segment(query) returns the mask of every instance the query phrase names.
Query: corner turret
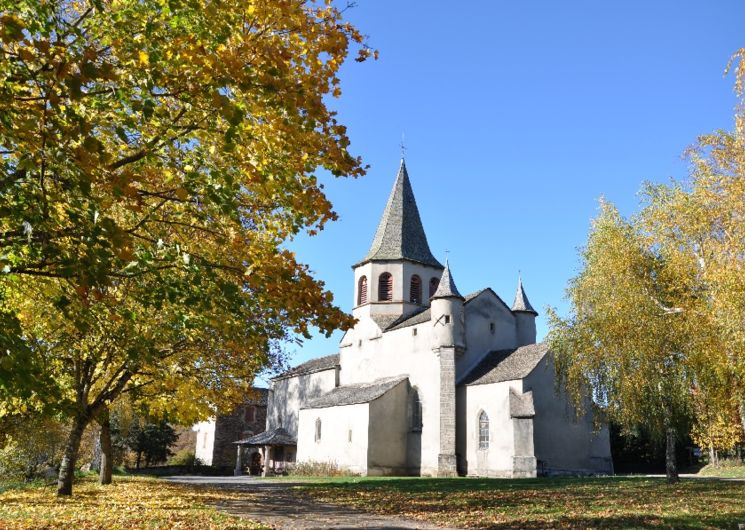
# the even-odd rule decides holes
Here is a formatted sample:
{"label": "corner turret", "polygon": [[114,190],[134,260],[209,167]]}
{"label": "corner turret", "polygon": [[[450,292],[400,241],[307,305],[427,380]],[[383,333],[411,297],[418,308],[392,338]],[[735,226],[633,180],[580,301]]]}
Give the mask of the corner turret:
{"label": "corner turret", "polygon": [[525,292],[523,287],[521,275],[519,275],[517,288],[514,302],[512,307],[512,311],[515,318],[516,331],[518,346],[533,344],[536,342],[536,328],[535,319],[538,314],[531,305]]}
{"label": "corner turret", "polygon": [[431,318],[435,331],[435,341],[433,345],[434,349],[445,348],[455,348],[458,352],[466,348],[465,333],[464,297],[459,292],[453,280],[448,261],[447,260],[437,289],[431,297]]}

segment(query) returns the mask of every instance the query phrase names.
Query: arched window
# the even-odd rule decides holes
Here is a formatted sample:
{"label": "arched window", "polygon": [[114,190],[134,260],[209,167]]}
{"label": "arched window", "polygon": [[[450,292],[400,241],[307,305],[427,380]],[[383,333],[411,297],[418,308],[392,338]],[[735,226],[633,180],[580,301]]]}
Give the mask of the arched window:
{"label": "arched window", "polygon": [[414,275],[411,277],[410,288],[410,302],[417,304],[421,304],[422,298],[422,286],[420,277],[418,275]]}
{"label": "arched window", "polygon": [[417,389],[413,387],[411,394],[411,429],[414,431],[421,431],[422,427],[422,405],[420,397]]}
{"label": "arched window", "polygon": [[439,283],[439,279],[432,277],[429,283],[429,297],[431,298],[435,293],[438,287]]}
{"label": "arched window", "polygon": [[366,276],[361,276],[358,282],[358,290],[357,305],[362,305],[367,303],[367,280]]}
{"label": "arched window", "polygon": [[378,301],[393,301],[393,279],[391,274],[386,272],[379,276],[378,295]]}
{"label": "arched window", "polygon": [[489,449],[489,419],[487,414],[483,411],[481,411],[478,418],[479,424],[479,449]]}
{"label": "arched window", "polygon": [[315,442],[318,442],[317,443],[321,441],[321,426],[322,426],[320,417],[319,419],[318,417],[315,422]]}

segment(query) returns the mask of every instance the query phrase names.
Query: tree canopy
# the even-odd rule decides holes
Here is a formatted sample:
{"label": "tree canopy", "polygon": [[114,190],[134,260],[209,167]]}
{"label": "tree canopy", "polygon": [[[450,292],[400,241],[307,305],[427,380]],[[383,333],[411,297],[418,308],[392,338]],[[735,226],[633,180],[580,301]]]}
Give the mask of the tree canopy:
{"label": "tree canopy", "polygon": [[340,94],[338,71],[353,45],[361,62],[371,54],[361,35],[332,3],[297,0],[246,1],[138,0],[7,0],[0,2],[0,78],[0,310],[5,324],[0,331],[0,415],[30,406],[65,413],[74,423],[61,471],[59,493],[69,494],[81,431],[124,393],[147,400],[150,411],[189,421],[207,415],[215,405],[237,399],[259,371],[279,360],[281,340],[308,335],[311,325],[328,334],[353,322],[333,304],[333,298],[283,244],[303,230],[313,235],[336,216],[314,172],[320,167],[339,177],[365,174],[360,159],[350,155],[346,129],[326,105]]}
{"label": "tree canopy", "polygon": [[[745,428],[745,255],[745,109],[737,107],[734,131],[721,131],[700,137],[696,145],[689,150],[690,174],[688,181],[644,186],[642,212],[625,220],[613,205],[601,200],[601,212],[593,223],[587,244],[581,251],[581,271],[570,283],[567,292],[572,312],[564,319],[551,309],[549,340],[557,356],[557,369],[580,406],[585,389],[592,387],[597,401],[625,428],[644,427],[667,440],[668,459],[673,458],[675,439],[692,423],[694,440],[710,449],[729,448],[742,439]],[[731,64],[736,70],[736,90],[742,95],[745,48],[735,55]],[[668,478],[676,479],[675,463],[668,460]]]}

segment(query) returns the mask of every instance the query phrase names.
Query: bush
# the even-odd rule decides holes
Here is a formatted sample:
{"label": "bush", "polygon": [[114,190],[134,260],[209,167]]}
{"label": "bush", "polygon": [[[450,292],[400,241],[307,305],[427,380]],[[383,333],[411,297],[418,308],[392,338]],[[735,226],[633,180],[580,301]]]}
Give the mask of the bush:
{"label": "bush", "polygon": [[204,466],[204,463],[200,459],[196,457],[194,451],[188,448],[184,448],[170,457],[167,463],[168,465],[177,466],[183,466],[192,469]]}
{"label": "bush", "polygon": [[310,461],[295,463],[293,467],[288,469],[290,475],[295,476],[322,477],[347,476],[358,476],[359,474],[353,472],[347,468],[339,466],[336,462],[319,462]]}

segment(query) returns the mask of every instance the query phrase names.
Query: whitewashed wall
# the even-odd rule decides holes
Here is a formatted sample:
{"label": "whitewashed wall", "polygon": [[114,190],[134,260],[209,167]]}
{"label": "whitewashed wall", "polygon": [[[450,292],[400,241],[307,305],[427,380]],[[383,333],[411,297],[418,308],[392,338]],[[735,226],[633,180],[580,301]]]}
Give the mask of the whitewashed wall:
{"label": "whitewashed wall", "polygon": [[543,462],[548,473],[612,473],[612,464],[608,428],[604,427],[596,433],[593,429],[592,415],[589,411],[580,418],[576,417],[574,408],[565,392],[555,393],[555,372],[548,354],[524,381],[526,391],[532,389],[536,415],[534,419],[534,440],[536,457]]}
{"label": "whitewashed wall", "polygon": [[[469,476],[493,476],[512,477],[515,452],[515,435],[510,415],[509,394],[510,387],[522,393],[522,385],[519,380],[489,384],[464,386],[459,389],[461,395],[465,394],[465,403],[462,407],[463,413],[460,419],[462,427],[457,452],[466,456],[466,471]],[[482,410],[489,416],[489,448],[485,450],[479,449],[479,415]]]}
{"label": "whitewashed wall", "polygon": [[200,422],[193,426],[192,430],[197,431],[196,439],[195,456],[199,459],[206,465],[212,465],[214,448],[215,430],[216,423],[214,418],[207,421]]}
{"label": "whitewashed wall", "polygon": [[269,395],[267,414],[267,431],[283,426],[292,436],[297,436],[298,430],[298,416],[300,408],[306,402],[330,391],[336,386],[336,369],[330,369],[314,373],[272,381],[272,390]]}
{"label": "whitewashed wall", "polygon": [[[299,417],[298,442],[297,458],[298,462],[309,462],[334,463],[355,473],[367,474],[368,450],[368,429],[370,416],[368,404],[361,404],[315,409],[301,409]],[[321,420],[321,441],[315,441],[315,427],[317,418]]]}

